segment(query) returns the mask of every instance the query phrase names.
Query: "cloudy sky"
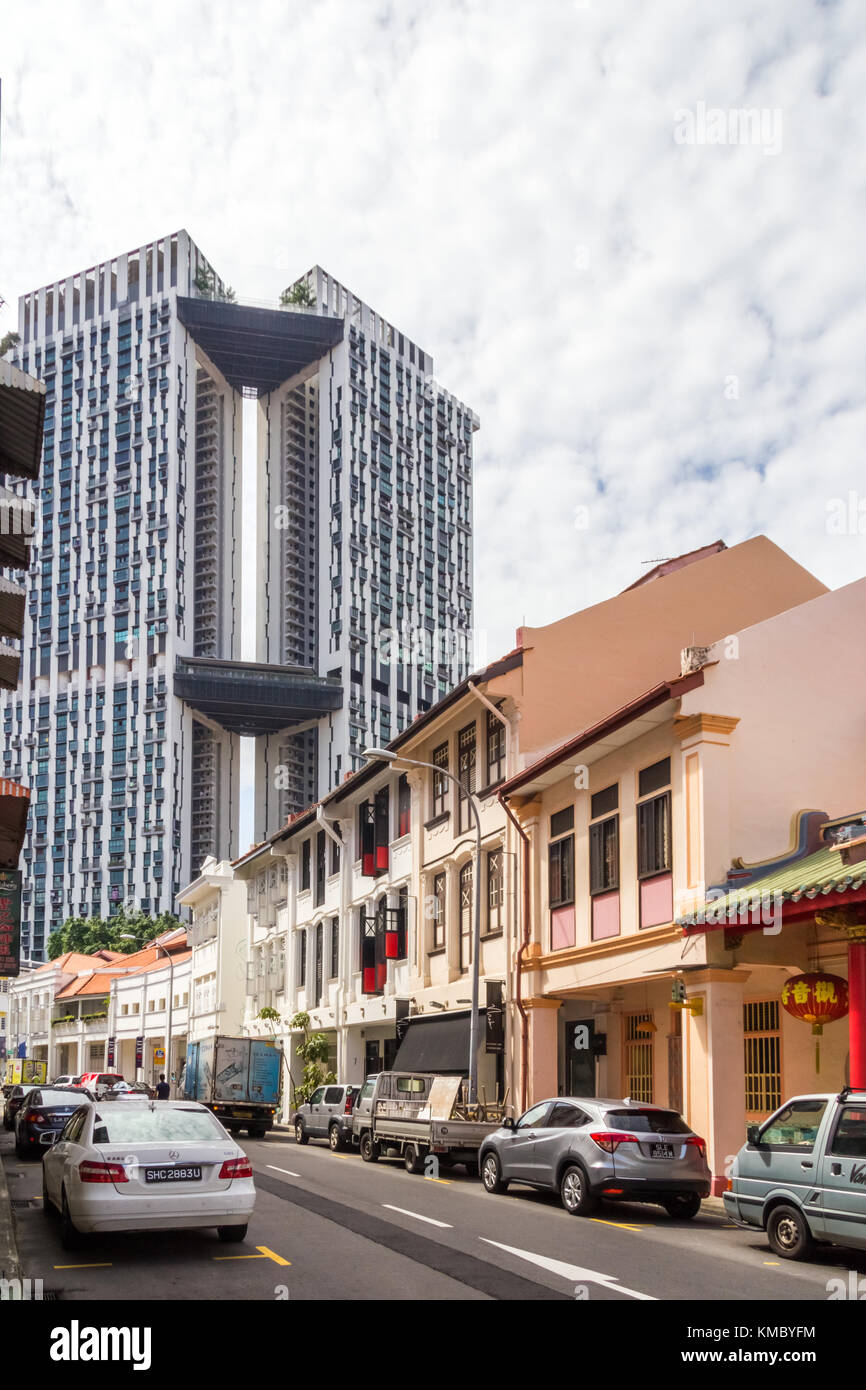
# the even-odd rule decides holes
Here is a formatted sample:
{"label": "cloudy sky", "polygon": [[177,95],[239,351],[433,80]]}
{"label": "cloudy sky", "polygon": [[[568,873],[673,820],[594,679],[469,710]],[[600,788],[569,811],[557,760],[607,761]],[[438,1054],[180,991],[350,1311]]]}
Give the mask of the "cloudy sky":
{"label": "cloudy sky", "polygon": [[[30,0],[0,17],[2,97],[0,294],[4,299],[184,226],[240,296],[267,299],[317,261],[434,354],[438,379],[477,410],[476,613],[491,655],[512,645],[516,624],[547,622],[625,587],[651,562],[721,537],[732,543],[763,531],[833,587],[866,573],[866,500],[863,257],[866,25],[863,0],[726,0],[723,5],[680,0],[396,0],[151,1],[147,6]],[[0,333],[15,323],[9,307],[0,311]]]}

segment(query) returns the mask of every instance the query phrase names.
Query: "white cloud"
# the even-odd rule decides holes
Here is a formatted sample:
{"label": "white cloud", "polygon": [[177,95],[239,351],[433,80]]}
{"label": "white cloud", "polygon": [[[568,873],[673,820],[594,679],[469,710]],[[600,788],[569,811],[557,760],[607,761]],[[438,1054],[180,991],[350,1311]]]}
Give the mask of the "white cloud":
{"label": "white cloud", "polygon": [[[864,465],[863,190],[858,174],[865,133],[866,23],[861,6],[794,0],[734,0],[712,7],[662,0],[504,5],[496,0],[378,3],[367,0],[250,0],[242,6],[164,3],[135,6],[35,2],[4,15],[3,242],[0,293],[7,297],[184,225],[240,295],[273,299],[286,282],[318,260],[435,355],[437,376],[481,414],[476,492],[477,624],[489,632],[489,651],[509,648],[518,622],[544,622],[622,588],[650,561],[722,536],[732,542],[763,530],[831,584],[866,572],[866,537],[827,533],[826,502],[866,486]],[[773,155],[754,145],[677,145],[675,113],[699,105],[730,110],[755,108],[781,112],[782,149]],[[589,505],[589,529],[575,530],[574,507]]]}

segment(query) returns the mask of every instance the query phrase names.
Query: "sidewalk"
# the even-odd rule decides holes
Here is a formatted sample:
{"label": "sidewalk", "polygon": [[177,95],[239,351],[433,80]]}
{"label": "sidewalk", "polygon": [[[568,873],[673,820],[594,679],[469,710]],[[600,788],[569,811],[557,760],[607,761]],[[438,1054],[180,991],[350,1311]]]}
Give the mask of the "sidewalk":
{"label": "sidewalk", "polygon": [[0,1150],[0,1279],[10,1280],[20,1278],[20,1270],[18,1258],[14,1221],[9,1195],[3,1158],[6,1151],[5,1144]]}

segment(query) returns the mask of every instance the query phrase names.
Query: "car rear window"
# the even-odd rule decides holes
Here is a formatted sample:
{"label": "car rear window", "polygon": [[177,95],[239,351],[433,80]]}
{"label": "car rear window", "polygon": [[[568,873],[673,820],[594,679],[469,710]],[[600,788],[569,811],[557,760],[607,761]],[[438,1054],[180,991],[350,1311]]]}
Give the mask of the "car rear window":
{"label": "car rear window", "polygon": [[222,1128],[209,1111],[181,1109],[167,1109],[165,1104],[155,1103],[153,1109],[149,1106],[119,1107],[96,1115],[93,1140],[95,1144],[109,1144],[184,1141],[213,1141],[224,1137]]}
{"label": "car rear window", "polygon": [[32,1095],[34,1105],[49,1106],[60,1105],[75,1108],[80,1102],[83,1092],[66,1091],[61,1089],[46,1089],[41,1090],[37,1095]]}
{"label": "car rear window", "polygon": [[675,1134],[691,1134],[691,1129],[676,1111],[649,1109],[645,1110],[629,1109],[607,1111],[605,1118],[605,1124],[614,1129],[627,1130],[636,1133]]}
{"label": "car rear window", "polygon": [[325,1091],[324,1104],[339,1104],[343,1096],[343,1088],[339,1087],[330,1087]]}

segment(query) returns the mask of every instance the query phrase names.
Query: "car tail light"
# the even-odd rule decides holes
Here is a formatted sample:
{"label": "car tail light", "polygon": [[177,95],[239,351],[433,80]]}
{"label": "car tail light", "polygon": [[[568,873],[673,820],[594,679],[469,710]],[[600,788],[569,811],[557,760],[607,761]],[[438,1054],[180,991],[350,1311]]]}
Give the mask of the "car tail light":
{"label": "car tail light", "polygon": [[218,1175],[219,1179],[252,1178],[253,1174],[249,1159],[245,1156],[238,1159],[224,1161]]}
{"label": "car tail light", "polygon": [[688,1135],[685,1141],[686,1146],[697,1147],[702,1157],[706,1158],[707,1149],[706,1140],[695,1135]]}
{"label": "car tail light", "polygon": [[47,1117],[37,1113],[31,1113],[28,1117],[29,1123],[37,1125],[48,1123],[48,1119]]}
{"label": "car tail light", "polygon": [[613,1154],[621,1143],[640,1143],[638,1136],[622,1132],[611,1131],[607,1132],[592,1132],[589,1137],[602,1149],[607,1152]]}
{"label": "car tail light", "polygon": [[344,1114],[349,1114],[352,1112],[354,1100],[353,1094],[351,1092],[347,1094],[344,1109]]}
{"label": "car tail light", "polygon": [[82,1161],[78,1169],[79,1177],[82,1182],[112,1184],[129,1182],[124,1165],[108,1162]]}

